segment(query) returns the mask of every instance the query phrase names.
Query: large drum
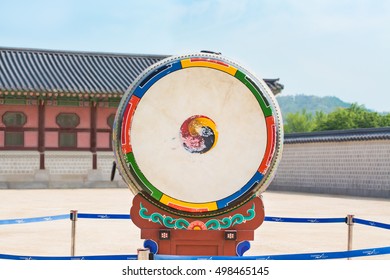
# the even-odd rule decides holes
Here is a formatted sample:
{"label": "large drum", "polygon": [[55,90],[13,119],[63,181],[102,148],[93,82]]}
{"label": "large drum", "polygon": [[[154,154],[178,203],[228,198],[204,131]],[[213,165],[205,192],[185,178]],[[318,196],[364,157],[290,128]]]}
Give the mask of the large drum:
{"label": "large drum", "polygon": [[200,53],[164,59],[145,70],[130,87],[121,100],[114,123],[113,144],[118,168],[124,180],[134,194],[140,194],[162,209],[181,216],[212,216],[233,210],[248,201],[255,195],[265,191],[272,179],[281,154],[283,133],[279,107],[271,91],[264,82],[239,65],[219,55],[206,53]]}

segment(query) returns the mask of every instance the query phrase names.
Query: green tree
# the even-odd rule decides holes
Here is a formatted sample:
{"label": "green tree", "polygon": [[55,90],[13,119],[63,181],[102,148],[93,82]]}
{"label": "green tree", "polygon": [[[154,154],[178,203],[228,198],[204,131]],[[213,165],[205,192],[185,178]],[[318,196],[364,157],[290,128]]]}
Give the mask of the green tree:
{"label": "green tree", "polygon": [[353,103],[347,110],[354,123],[354,128],[362,128],[379,127],[380,117],[381,116],[377,113],[368,111],[364,106]]}
{"label": "green tree", "polygon": [[285,121],[284,127],[285,133],[305,132],[309,132],[313,130],[314,127],[313,116],[311,113],[307,113],[306,110],[302,110],[302,112],[292,113],[287,114]]}
{"label": "green tree", "polygon": [[313,127],[313,131],[319,131],[323,124],[327,122],[328,114],[327,114],[322,111],[316,111],[313,121],[314,122]]}
{"label": "green tree", "polygon": [[390,127],[390,113],[389,113],[385,115],[381,115],[380,117],[379,126],[382,127]]}
{"label": "green tree", "polygon": [[321,122],[317,123],[315,127],[316,127],[315,130],[320,131],[331,130],[346,129],[350,129],[355,128],[354,122],[349,111],[347,109],[339,108],[327,115],[325,119]]}
{"label": "green tree", "polygon": [[318,130],[333,130],[346,129],[367,128],[380,127],[381,117],[377,112],[371,112],[367,110],[364,106],[353,103],[348,109],[340,108],[329,114],[325,123],[318,124]]}
{"label": "green tree", "polygon": [[381,115],[381,114],[367,110],[364,106],[353,103],[349,108],[339,108],[328,114],[321,111],[317,111],[314,116],[305,110],[300,112],[287,114],[284,127],[286,133],[303,132],[317,131],[338,130],[362,128],[369,128],[390,126],[390,114]]}

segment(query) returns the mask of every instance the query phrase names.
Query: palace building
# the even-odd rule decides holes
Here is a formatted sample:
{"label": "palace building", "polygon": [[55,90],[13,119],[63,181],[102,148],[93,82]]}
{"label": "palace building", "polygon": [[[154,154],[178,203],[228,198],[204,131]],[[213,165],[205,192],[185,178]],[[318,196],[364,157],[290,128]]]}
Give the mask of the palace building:
{"label": "palace building", "polygon": [[[35,188],[100,187],[123,186],[120,176],[116,176],[115,181],[110,183],[110,175],[114,158],[112,151],[111,136],[114,117],[121,97],[135,79],[143,70],[167,56],[64,51],[10,48],[0,48],[0,188]],[[275,94],[279,93],[283,88],[276,78],[264,80]]]}

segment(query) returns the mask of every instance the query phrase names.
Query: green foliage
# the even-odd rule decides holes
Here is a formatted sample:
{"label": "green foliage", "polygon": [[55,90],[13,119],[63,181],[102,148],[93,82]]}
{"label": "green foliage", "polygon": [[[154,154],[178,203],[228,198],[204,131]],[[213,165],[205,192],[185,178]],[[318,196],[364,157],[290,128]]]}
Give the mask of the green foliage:
{"label": "green foliage", "polygon": [[380,120],[379,125],[381,127],[385,127],[390,126],[390,113],[386,115],[383,115]]}
{"label": "green foliage", "polygon": [[300,132],[312,131],[314,127],[313,117],[311,113],[307,113],[306,110],[302,110],[302,112],[293,113],[289,113],[286,117],[285,123],[284,127],[285,133]]}
{"label": "green foliage", "polygon": [[390,114],[381,115],[381,114],[367,110],[364,106],[353,103],[347,108],[339,108],[327,114],[321,111],[315,112],[315,115],[304,110],[296,113],[288,113],[285,119],[284,129],[286,133],[319,131],[349,129],[383,127],[390,126]]}

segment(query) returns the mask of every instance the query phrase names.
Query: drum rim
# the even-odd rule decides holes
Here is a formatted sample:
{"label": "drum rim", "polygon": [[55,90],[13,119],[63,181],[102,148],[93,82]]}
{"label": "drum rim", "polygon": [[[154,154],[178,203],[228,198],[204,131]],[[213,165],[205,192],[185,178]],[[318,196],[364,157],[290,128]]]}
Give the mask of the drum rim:
{"label": "drum rim", "polygon": [[[233,61],[219,55],[206,53],[196,53],[169,57],[160,61],[144,70],[131,85],[122,97],[114,122],[113,141],[114,154],[117,165],[122,177],[127,184],[129,188],[134,194],[138,193],[157,206],[169,212],[182,216],[212,216],[233,210],[267,189],[275,174],[276,169],[280,161],[283,147],[283,134],[282,121],[279,107],[273,94],[264,81],[255,77],[252,73]],[[264,116],[264,118],[271,117],[273,122],[271,126],[275,127],[274,133],[271,131],[273,144],[272,150],[269,155],[271,158],[263,174],[257,171],[254,176],[259,173],[263,176],[251,186],[245,189],[244,193],[238,196],[221,207],[205,210],[189,209],[173,207],[151,196],[144,188],[150,189],[144,183],[136,178],[139,176],[133,167],[129,167],[122,146],[122,132],[123,117],[129,105],[130,100],[139,86],[155,71],[164,66],[175,63],[181,63],[185,60],[197,60],[201,63],[208,61],[208,62],[225,64],[236,69],[251,81],[251,86],[255,85],[258,93],[265,99],[271,112],[270,116]],[[182,205],[196,205],[205,204],[209,205],[210,202],[200,203],[186,202],[167,196]],[[270,133],[269,128],[270,124],[266,124],[267,134]],[[267,137],[267,148],[269,145],[269,134]],[[233,195],[228,196],[229,198],[240,191],[236,191]],[[235,76],[223,70],[221,70],[233,76]],[[226,197],[217,201],[225,200]],[[153,84],[161,78],[160,76]],[[208,67],[203,65],[198,67]],[[185,67],[173,71],[181,70]],[[143,93],[147,93],[147,88]],[[263,108],[260,109],[265,114]],[[264,162],[265,154],[262,160]],[[136,164],[135,158],[133,164]],[[137,167],[141,173],[143,172]]]}

